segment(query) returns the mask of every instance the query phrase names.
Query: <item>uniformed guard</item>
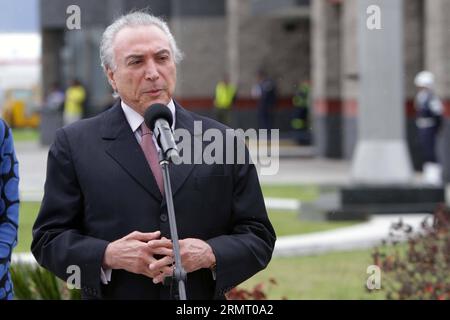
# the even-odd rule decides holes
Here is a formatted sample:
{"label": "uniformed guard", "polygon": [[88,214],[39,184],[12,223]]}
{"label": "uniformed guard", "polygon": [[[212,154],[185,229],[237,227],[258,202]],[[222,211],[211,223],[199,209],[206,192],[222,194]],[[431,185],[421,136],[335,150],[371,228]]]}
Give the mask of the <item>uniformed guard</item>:
{"label": "uniformed guard", "polygon": [[434,82],[434,75],[428,71],[422,71],[416,75],[414,82],[418,88],[418,92],[415,98],[416,118],[416,123],[421,150],[424,163],[423,168],[423,173],[424,181],[429,184],[438,185],[442,184],[442,169],[438,161],[436,154],[436,141],[438,133],[442,123],[443,107],[442,103],[433,90]]}
{"label": "uniformed guard", "polygon": [[302,81],[298,86],[295,94],[292,99],[292,103],[294,107],[293,117],[291,121],[291,128],[294,130],[297,141],[302,144],[306,144],[310,142],[309,129],[309,119],[310,97],[310,86],[309,81]]}

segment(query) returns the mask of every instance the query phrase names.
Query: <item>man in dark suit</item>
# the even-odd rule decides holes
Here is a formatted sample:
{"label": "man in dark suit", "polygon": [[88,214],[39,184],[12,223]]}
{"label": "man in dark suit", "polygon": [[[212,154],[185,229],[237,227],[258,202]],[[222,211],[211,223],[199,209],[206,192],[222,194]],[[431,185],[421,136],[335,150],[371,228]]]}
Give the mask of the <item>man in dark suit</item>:
{"label": "man in dark suit", "polygon": [[[195,140],[199,138],[194,131],[194,121],[201,121],[203,129],[215,128],[225,133],[225,126],[185,110],[172,99],[176,81],[176,63],[180,61],[181,55],[167,26],[162,20],[145,13],[137,12],[122,16],[106,29],[103,35],[100,52],[103,66],[111,85],[120,98],[112,108],[96,117],[78,122],[59,130],[49,153],[44,199],[33,229],[32,251],[38,262],[61,278],[66,279],[71,275],[68,271],[70,266],[77,266],[80,270],[83,298],[128,299],[173,299],[175,288],[162,284],[164,277],[172,275],[173,256],[166,202],[159,181],[160,173],[153,167],[144,150],[143,115],[146,109],[154,103],[164,103],[174,115],[175,129],[186,129]],[[170,166],[171,181],[180,242],[182,263],[187,273],[187,299],[220,299],[230,289],[266,267],[271,258],[275,241],[275,233],[268,218],[254,165],[247,162],[230,164],[204,164],[184,163]]]}

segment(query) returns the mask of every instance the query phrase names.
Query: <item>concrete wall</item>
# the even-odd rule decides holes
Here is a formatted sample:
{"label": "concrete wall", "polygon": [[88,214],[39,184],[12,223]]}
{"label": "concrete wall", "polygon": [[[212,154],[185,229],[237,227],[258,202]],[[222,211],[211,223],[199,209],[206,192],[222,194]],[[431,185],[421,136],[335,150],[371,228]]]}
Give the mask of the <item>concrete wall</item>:
{"label": "concrete wall", "polygon": [[[263,67],[277,82],[280,96],[292,96],[299,81],[311,78],[310,71],[310,20],[308,16],[275,14],[258,14],[255,8],[255,1],[247,0],[228,0],[227,4],[228,28],[229,35],[227,43],[227,50],[231,50],[228,59],[228,64],[236,75],[231,74],[239,81],[241,95],[250,97],[251,87],[255,83],[257,70]],[[238,33],[237,37],[232,35]]]}
{"label": "concrete wall", "polygon": [[426,68],[434,73],[436,78],[436,93],[442,98],[447,100],[450,99],[450,30],[448,26],[450,25],[450,2],[446,0],[434,0],[430,1],[425,1],[425,21],[427,22],[425,28],[425,64]]}
{"label": "concrete wall", "polygon": [[178,67],[178,78],[176,95],[187,98],[196,97],[213,97],[216,83],[222,78],[223,74],[227,71],[226,53],[226,22],[224,17],[205,17],[201,19],[188,17],[174,18],[170,22],[173,29],[174,36],[177,40],[178,45],[185,54],[185,58]]}
{"label": "concrete wall", "polygon": [[313,128],[316,151],[318,156],[334,158],[340,158],[342,155],[342,140],[341,136],[342,128],[342,120],[341,113],[342,109],[341,90],[341,33],[340,29],[341,9],[341,5],[332,3],[325,0],[317,0],[312,2],[311,7],[312,39],[312,83],[314,107],[314,117]]}
{"label": "concrete wall", "polygon": [[285,96],[289,96],[293,94],[299,81],[310,78],[310,62],[309,27],[309,21],[302,19],[267,18],[249,17],[251,16],[242,19],[240,26],[239,50],[240,68],[239,78],[243,94],[249,95],[252,86],[255,82],[256,73],[259,68],[263,68],[276,80],[280,95]]}

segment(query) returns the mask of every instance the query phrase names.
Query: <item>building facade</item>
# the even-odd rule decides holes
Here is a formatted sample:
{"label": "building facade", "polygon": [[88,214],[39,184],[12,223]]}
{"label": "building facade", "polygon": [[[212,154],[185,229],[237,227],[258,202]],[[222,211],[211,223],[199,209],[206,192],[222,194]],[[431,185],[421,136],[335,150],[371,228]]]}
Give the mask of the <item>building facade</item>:
{"label": "building facade", "polygon": [[[185,53],[185,58],[178,67],[178,79],[175,99],[188,108],[204,114],[212,114],[215,85],[226,73],[238,86],[238,99],[233,114],[234,126],[243,128],[256,127],[256,104],[251,95],[251,88],[255,84],[257,71],[262,68],[276,80],[280,97],[275,114],[275,127],[288,131],[292,109],[291,98],[299,81],[310,78],[310,48],[309,1],[287,1],[280,9],[276,1],[234,0],[191,0],[187,1],[177,0],[126,0],[97,1],[77,0],[41,0],[41,24],[43,40],[43,85],[46,92],[52,82],[56,81],[66,85],[71,78],[79,78],[89,90],[89,114],[94,114],[102,110],[110,101],[110,90],[100,66],[98,47],[104,28],[120,15],[134,9],[145,9],[167,20],[181,50]],[[69,30],[66,25],[68,7],[74,4],[79,6],[81,15],[81,30]]]}

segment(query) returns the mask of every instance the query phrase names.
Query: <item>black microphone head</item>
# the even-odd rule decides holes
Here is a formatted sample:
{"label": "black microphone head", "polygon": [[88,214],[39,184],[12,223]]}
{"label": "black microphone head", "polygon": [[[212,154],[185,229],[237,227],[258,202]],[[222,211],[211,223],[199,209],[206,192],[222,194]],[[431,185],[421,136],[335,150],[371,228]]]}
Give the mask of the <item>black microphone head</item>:
{"label": "black microphone head", "polygon": [[172,114],[170,110],[166,105],[160,103],[156,103],[148,107],[144,114],[144,120],[148,128],[152,131],[154,131],[155,122],[159,119],[164,119],[168,122],[169,126],[172,126],[173,120]]}

